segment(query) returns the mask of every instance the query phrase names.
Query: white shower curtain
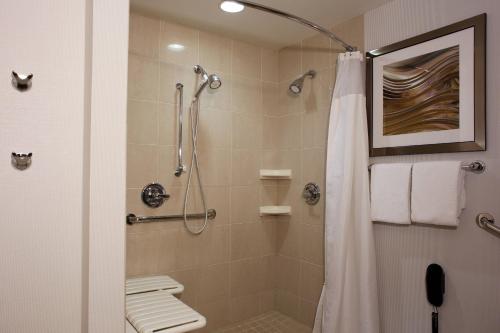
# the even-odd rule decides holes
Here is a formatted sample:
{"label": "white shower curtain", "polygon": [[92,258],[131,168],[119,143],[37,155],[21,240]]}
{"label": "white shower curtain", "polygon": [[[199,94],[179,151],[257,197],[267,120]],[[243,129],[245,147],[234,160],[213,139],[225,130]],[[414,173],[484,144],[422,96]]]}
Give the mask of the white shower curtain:
{"label": "white shower curtain", "polygon": [[379,324],[374,242],[370,214],[368,164],[368,142],[366,112],[366,102],[364,80],[365,67],[363,55],[358,51],[339,55],[337,65],[337,77],[332,100],[329,127],[327,157],[326,184],[325,241],[325,282],[315,320],[314,333],[379,333]]}

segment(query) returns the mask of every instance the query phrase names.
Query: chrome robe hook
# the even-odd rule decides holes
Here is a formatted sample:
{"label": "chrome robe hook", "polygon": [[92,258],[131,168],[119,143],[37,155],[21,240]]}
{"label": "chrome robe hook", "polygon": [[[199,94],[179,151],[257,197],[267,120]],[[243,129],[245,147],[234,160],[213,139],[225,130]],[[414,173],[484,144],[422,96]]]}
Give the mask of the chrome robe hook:
{"label": "chrome robe hook", "polygon": [[12,71],[12,83],[14,87],[20,91],[24,91],[29,89],[31,86],[32,82],[33,74],[23,74]]}

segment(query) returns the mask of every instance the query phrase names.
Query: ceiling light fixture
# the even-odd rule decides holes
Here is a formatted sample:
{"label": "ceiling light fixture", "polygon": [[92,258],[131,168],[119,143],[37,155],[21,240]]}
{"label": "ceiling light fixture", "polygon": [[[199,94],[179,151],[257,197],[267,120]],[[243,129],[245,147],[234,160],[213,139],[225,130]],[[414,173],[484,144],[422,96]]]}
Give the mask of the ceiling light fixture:
{"label": "ceiling light fixture", "polygon": [[244,10],[245,6],[235,1],[222,1],[219,6],[221,10],[222,10],[225,12],[232,13],[236,13],[240,12]]}

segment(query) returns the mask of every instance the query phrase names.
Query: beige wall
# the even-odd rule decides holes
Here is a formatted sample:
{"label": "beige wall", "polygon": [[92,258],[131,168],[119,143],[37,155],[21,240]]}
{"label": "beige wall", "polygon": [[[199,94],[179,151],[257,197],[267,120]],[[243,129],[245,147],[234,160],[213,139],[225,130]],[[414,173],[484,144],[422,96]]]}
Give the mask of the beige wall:
{"label": "beige wall", "polygon": [[467,206],[461,217],[459,227],[455,230],[449,230],[417,226],[402,227],[376,224],[375,229],[380,307],[382,332],[389,333],[398,332],[417,333],[429,331],[431,306],[426,302],[424,278],[426,266],[433,262],[441,263],[446,273],[446,293],[444,303],[440,310],[441,331],[461,333],[477,332],[492,333],[499,331],[500,323],[499,309],[500,303],[500,289],[498,284],[500,277],[500,239],[476,226],[474,218],[480,212],[490,212],[498,219],[500,215],[499,197],[500,183],[499,105],[500,99],[497,88],[500,84],[500,68],[497,63],[500,47],[496,37],[500,30],[500,3],[495,0],[466,1],[462,0],[428,0],[416,1],[405,0],[393,2],[365,14],[365,45],[367,50],[377,48],[483,13],[488,13],[487,36],[487,134],[488,148],[487,152],[386,157],[373,159],[373,162],[420,161],[431,160],[457,160],[470,161],[482,158],[487,164],[487,173],[480,175],[468,174],[466,180]]}
{"label": "beige wall", "polygon": [[[0,222],[0,331],[25,333],[30,332],[81,332],[86,323],[87,271],[84,263],[88,258],[84,247],[88,237],[84,232],[86,210],[84,193],[88,178],[84,168],[85,161],[87,98],[85,69],[89,59],[86,54],[87,22],[87,1],[74,1],[52,0],[44,2],[32,1],[3,1],[0,13],[0,27],[5,33],[0,36],[2,75],[0,82],[0,199],[2,211]],[[10,70],[34,75],[31,90],[20,92],[12,87]],[[10,164],[11,152],[33,153],[33,162],[27,170],[19,171]]]}
{"label": "beige wall", "polygon": [[[323,260],[324,234],[324,196],[316,206],[308,206],[301,197],[303,186],[309,182],[315,182],[319,184],[324,195],[325,186],[324,171],[326,152],[326,143],[331,97],[335,79],[336,58],[339,52],[344,52],[338,44],[321,35],[317,35],[292,46],[279,51],[279,83],[269,86],[269,98],[276,96],[273,101],[277,107],[265,108],[264,133],[264,148],[263,163],[266,168],[293,168],[293,180],[278,182],[277,199],[279,203],[292,205],[292,217],[280,217],[277,222],[277,246],[278,246],[275,305],[278,310],[312,327],[312,325],[324,278]],[[338,36],[363,49],[363,17],[361,16],[338,25],[333,30]],[[293,79],[312,68],[318,72],[314,80],[306,79],[302,93],[297,97],[287,93],[288,86]]]}
{"label": "beige wall", "polygon": [[[128,136],[128,211],[137,214],[155,215],[181,212],[187,175],[177,178],[173,174],[176,162],[175,82],[185,83],[185,105],[190,100],[195,83],[192,65],[199,63],[210,72],[216,72],[222,76],[222,87],[214,92],[204,92],[201,99],[200,137],[199,141],[201,170],[210,207],[217,208],[217,218],[201,236],[189,236],[181,222],[162,223],[128,227],[127,238],[127,276],[167,273],[185,284],[185,293],[181,298],[207,316],[210,330],[275,308],[311,327],[323,281],[323,199],[316,207],[306,206],[301,197],[303,185],[311,181],[319,183],[324,191],[324,171],[326,136],[330,97],[334,82],[337,48],[328,38],[317,36],[303,41],[295,46],[276,51],[161,21],[132,14],[130,36]],[[152,181],[160,181],[173,197],[160,209],[148,209],[140,202],[140,192],[143,186]],[[362,47],[363,21],[360,17],[339,26],[336,30],[343,37]],[[292,217],[260,218],[257,209],[261,205],[288,204],[292,206]],[[301,96],[289,96],[288,87],[292,80],[308,69],[314,69],[319,73],[314,80],[306,80]],[[292,168],[293,180],[258,180],[259,168]],[[187,46],[185,52],[177,54],[168,51],[166,46],[173,41]],[[197,199],[195,210],[202,210]]]}
{"label": "beige wall", "polygon": [[[185,84],[185,150],[189,151],[187,106],[192,97],[195,81],[194,64],[201,64],[209,73],[216,72],[222,79],[222,87],[213,93],[207,89],[201,96],[199,139],[200,167],[209,207],[217,209],[217,217],[201,236],[192,236],[187,233],[181,221],[127,227],[127,276],[169,274],[185,285],[185,291],[181,298],[207,316],[209,330],[262,313],[274,307],[272,275],[268,273],[276,251],[275,222],[261,220],[257,212],[261,201],[261,183],[258,176],[260,165],[263,119],[262,86],[277,81],[277,53],[267,49],[181,26],[132,14],[130,24],[128,139],[128,211],[140,215],[159,215],[181,213],[187,174],[178,179],[174,175],[176,164],[176,112],[175,82]],[[148,209],[140,200],[140,192],[143,186],[154,181],[162,183],[172,196],[160,209]],[[168,51],[167,45],[174,42],[186,45],[185,51],[178,53]],[[197,204],[191,210],[201,211],[199,196],[195,195]],[[190,154],[186,153],[186,162],[190,162]],[[262,191],[263,199],[269,194]]]}

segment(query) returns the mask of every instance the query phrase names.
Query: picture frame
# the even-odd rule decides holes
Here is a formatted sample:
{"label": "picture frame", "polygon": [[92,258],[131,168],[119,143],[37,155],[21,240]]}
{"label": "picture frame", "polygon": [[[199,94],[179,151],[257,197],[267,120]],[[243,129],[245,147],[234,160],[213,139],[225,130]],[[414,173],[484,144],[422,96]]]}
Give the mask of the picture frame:
{"label": "picture frame", "polygon": [[367,52],[367,75],[366,79],[370,156],[383,156],[478,151],[486,151],[486,14],[482,14],[415,37]]}

